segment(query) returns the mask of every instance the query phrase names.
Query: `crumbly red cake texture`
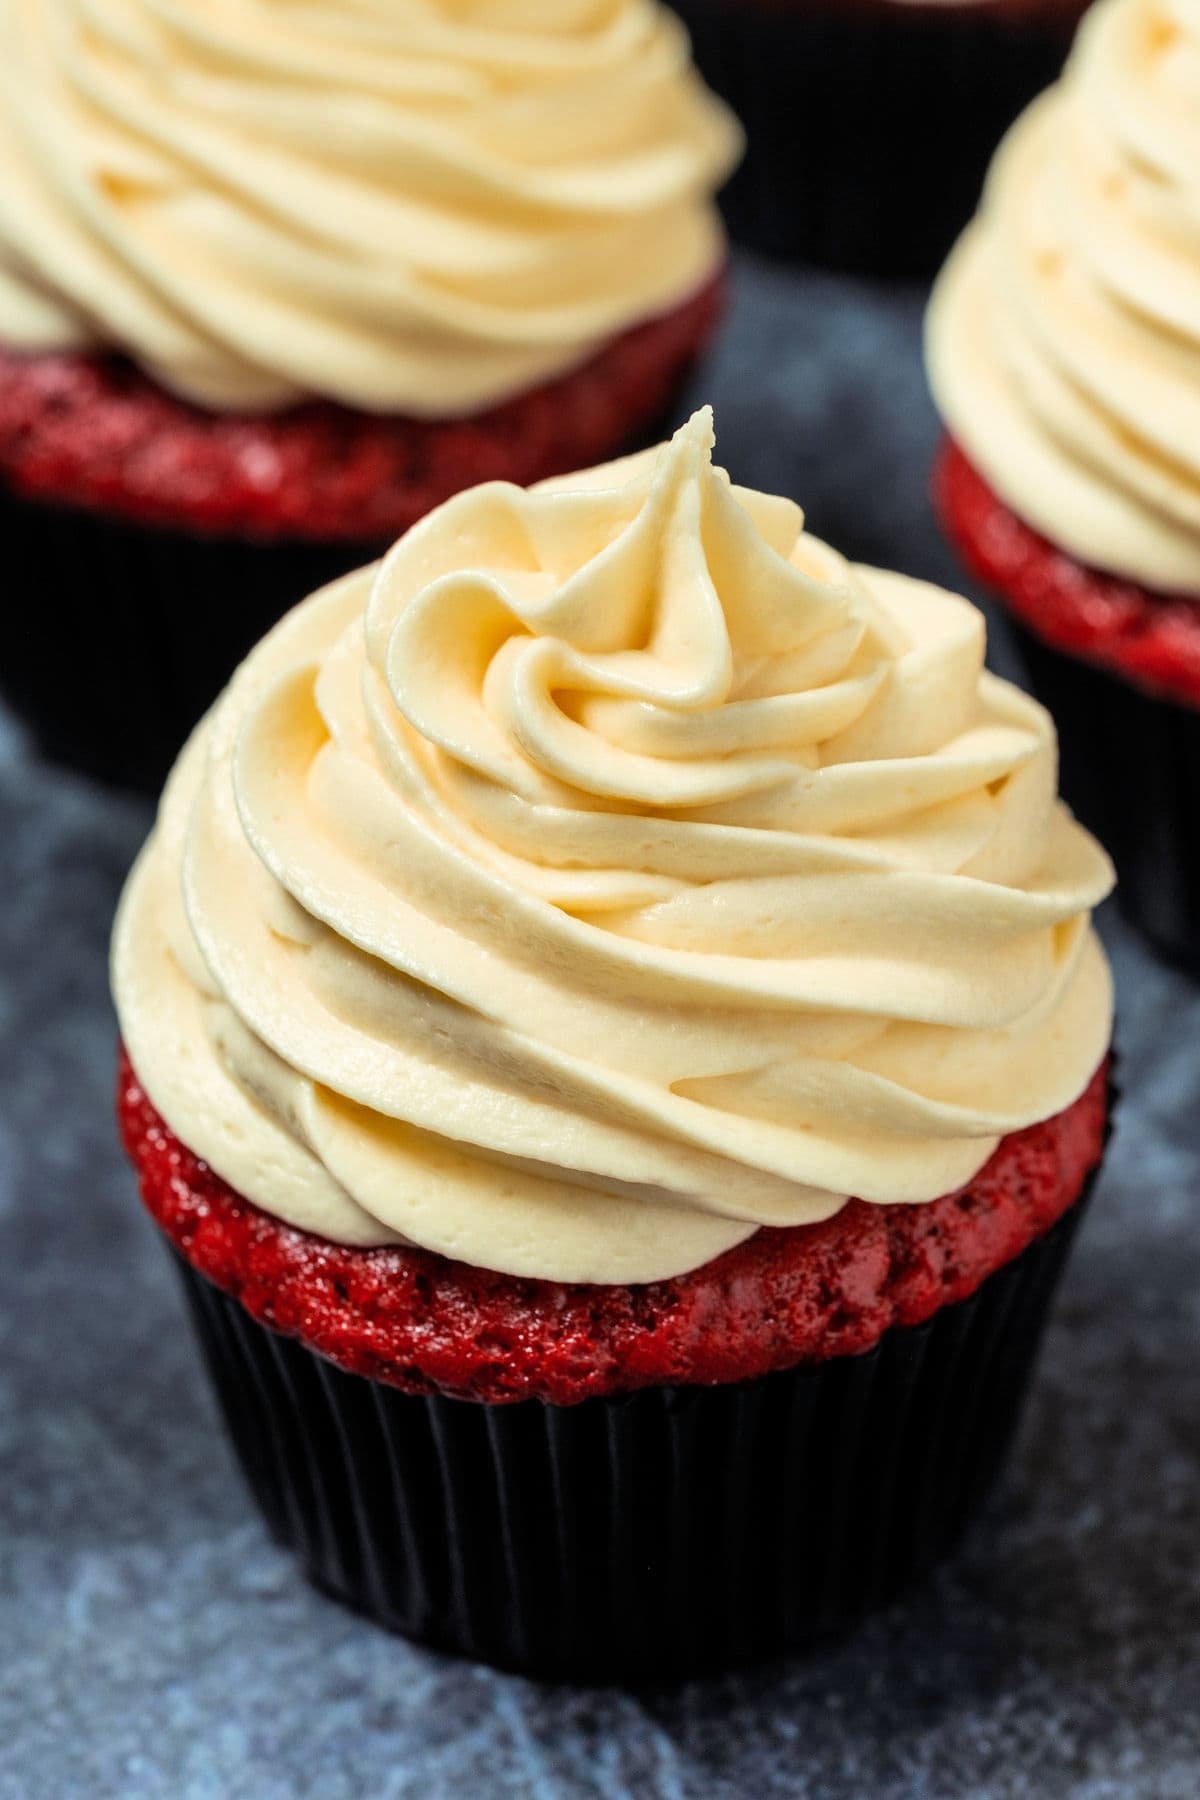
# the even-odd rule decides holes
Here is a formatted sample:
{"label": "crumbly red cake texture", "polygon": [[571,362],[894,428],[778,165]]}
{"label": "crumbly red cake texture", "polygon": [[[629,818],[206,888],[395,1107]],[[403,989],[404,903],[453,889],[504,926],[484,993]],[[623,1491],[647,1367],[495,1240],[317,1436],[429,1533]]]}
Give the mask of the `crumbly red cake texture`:
{"label": "crumbly red cake texture", "polygon": [[1141,688],[1188,706],[1200,707],[1200,598],[1162,594],[1082,564],[1022,521],[994,492],[954,440],[945,439],[935,466],[932,494],[943,526],[971,571],[1004,601],[1016,617],[1035,635],[1052,646],[1114,671]]}
{"label": "crumbly red cake texture", "polygon": [[721,273],[681,305],[620,335],[574,371],[467,419],[442,422],[363,413],[323,401],[262,415],[213,414],[169,394],[127,360],[113,355],[53,354],[31,356],[0,349],[0,477],[21,496],[88,508],[151,524],[213,535],[364,542],[393,539],[433,507],[464,488],[493,478],[527,483],[604,460],[659,417],[718,322],[726,280]]}
{"label": "crumbly red cake texture", "polygon": [[652,1385],[726,1383],[870,1349],[890,1326],[919,1324],[948,1303],[962,1300],[1047,1230],[1076,1202],[1103,1153],[1108,1113],[1108,1063],[1101,1067],[1080,1099],[1053,1119],[1006,1137],[980,1174],[961,1191],[925,1205],[884,1207],[853,1200],[834,1218],[811,1227],[765,1230],[691,1274],[642,1286],[569,1285],[496,1274],[417,1249],[353,1249],[335,1245],[283,1224],[240,1196],[175,1138],[154,1109],[122,1051],[117,1094],[120,1127],[148,1210],[188,1263],[267,1327],[294,1337],[344,1369],[413,1393],[435,1392],[499,1404],[531,1398],[563,1405]]}

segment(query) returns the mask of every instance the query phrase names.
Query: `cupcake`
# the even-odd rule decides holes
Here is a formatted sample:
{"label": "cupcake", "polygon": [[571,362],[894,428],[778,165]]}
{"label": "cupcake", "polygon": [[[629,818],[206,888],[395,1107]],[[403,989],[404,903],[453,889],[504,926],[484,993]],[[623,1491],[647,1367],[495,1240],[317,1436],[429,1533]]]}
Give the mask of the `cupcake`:
{"label": "cupcake", "polygon": [[0,506],[10,554],[39,570],[40,609],[10,607],[0,646],[0,688],[49,750],[101,774],[157,790],[185,734],[256,639],[306,592],[378,554],[426,510],[482,479],[534,480],[652,440],[719,314],[724,241],[711,197],[739,152],[737,125],[695,75],[679,21],[647,0],[395,6],[390,0],[234,9],[204,1],[15,2],[0,21]]}
{"label": "cupcake", "polygon": [[981,209],[936,286],[927,329],[930,378],[948,433],[934,483],[941,517],[970,567],[1004,602],[1024,649],[1032,682],[1060,720],[1065,797],[1114,850],[1125,909],[1170,956],[1200,965],[1200,862],[1194,842],[1200,781],[1200,14],[1176,0],[1104,0],[1087,20],[1063,82],[1022,118],[997,157]]}
{"label": "cupcake", "polygon": [[1111,980],[1088,913],[1111,887],[1107,857],[1055,799],[1055,732],[1041,706],[983,670],[984,623],[967,602],[900,576],[853,568],[811,536],[793,502],[735,488],[712,463],[712,415],[700,412],[662,449],[530,489],[490,483],[453,498],[402,537],[379,566],[345,577],[298,607],[253,652],[184,751],[117,916],[112,974],[123,1039],[119,1119],[147,1206],[174,1251],[233,1440],[267,1521],[320,1586],[391,1627],[441,1647],[538,1673],[643,1679],[760,1656],[842,1627],[952,1545],[997,1470],[1107,1131]]}
{"label": "cupcake", "polygon": [[1058,75],[1087,0],[672,0],[689,27],[700,69],[747,125],[748,155],[725,191],[725,211],[734,236],[769,254],[869,274],[908,277],[932,274],[976,204],[987,161],[1001,135],[1028,101]]}

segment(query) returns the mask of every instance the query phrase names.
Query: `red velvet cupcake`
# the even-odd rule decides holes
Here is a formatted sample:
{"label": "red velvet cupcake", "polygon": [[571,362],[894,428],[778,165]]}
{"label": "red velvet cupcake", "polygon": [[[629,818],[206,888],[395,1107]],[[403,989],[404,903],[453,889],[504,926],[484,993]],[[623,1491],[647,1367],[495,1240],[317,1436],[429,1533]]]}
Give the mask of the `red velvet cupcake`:
{"label": "red velvet cupcake", "polygon": [[124,1040],[118,1114],[147,1206],[175,1251],[239,1458],[271,1526],[319,1584],[389,1626],[441,1647],[546,1674],[649,1678],[766,1655],[848,1623],[951,1547],[1000,1464],[1107,1131],[1111,980],[1088,916],[1112,882],[1106,856],[1054,799],[1054,731],[1041,708],[983,671],[983,621],[965,602],[901,577],[853,569],[810,536],[792,503],[734,488],[712,465],[711,418],[701,413],[663,450],[528,491],[484,485],[426,516],[373,572],[347,577],[298,608],[250,656],[179,762],[116,922],[112,976]]}
{"label": "red velvet cupcake", "polygon": [[1200,117],[1191,101],[1200,55],[1195,21],[1165,0],[1103,0],[1089,21],[1063,83],[1019,124],[997,159],[980,216],[955,253],[936,288],[928,327],[933,387],[949,429],[933,485],[942,522],[974,573],[1002,599],[1014,623],[1033,681],[1061,725],[1063,794],[1114,851],[1124,909],[1174,960],[1200,967],[1200,864],[1193,840],[1200,793],[1200,266],[1193,247],[1200,216]]}
{"label": "red velvet cupcake", "polygon": [[937,267],[974,208],[988,160],[1002,134],[1029,100],[1057,77],[1088,0],[671,0],[690,29],[698,66],[747,126],[748,154],[725,190],[723,204],[733,236],[769,254],[873,275],[926,277]]}
{"label": "red velvet cupcake", "polygon": [[314,586],[372,558],[431,506],[484,479],[535,480],[654,438],[719,318],[723,248],[711,197],[737,155],[736,125],[696,78],[675,20],[631,1],[594,18],[556,4],[495,9],[485,24],[433,5],[417,18],[315,7],[227,32],[198,0],[164,11],[133,0],[103,20],[70,0],[52,11],[18,5],[0,30],[0,168],[0,509],[20,564],[36,571],[39,606],[12,607],[0,652],[2,690],[49,750],[100,774],[156,791],[185,734],[262,631]]}

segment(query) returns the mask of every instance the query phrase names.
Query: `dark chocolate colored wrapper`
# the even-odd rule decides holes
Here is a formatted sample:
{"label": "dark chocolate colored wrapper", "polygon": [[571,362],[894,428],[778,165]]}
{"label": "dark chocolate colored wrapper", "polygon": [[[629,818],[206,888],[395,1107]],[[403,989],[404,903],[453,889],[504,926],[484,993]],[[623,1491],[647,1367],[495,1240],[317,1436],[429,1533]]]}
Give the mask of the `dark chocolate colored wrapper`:
{"label": "dark chocolate colored wrapper", "polygon": [[1123,912],[1168,958],[1200,974],[1200,724],[1200,710],[1149,693],[1117,673],[1050,646],[1010,616],[1008,621],[1034,691],[1053,714],[1059,732],[1062,796],[1111,853],[1119,875],[1117,898]]}
{"label": "dark chocolate colored wrapper", "polygon": [[1003,134],[1027,103],[1059,75],[1083,4],[936,5],[886,4],[880,0],[671,0],[692,34],[696,59],[707,81],[731,104],[747,128],[748,152],[721,197],[733,237],[772,256],[880,276],[917,277],[932,275],[975,210],[988,164]]}
{"label": "dark chocolate colored wrapper", "polygon": [[648,1682],[765,1657],[838,1631],[909,1583],[953,1546],[997,1473],[1017,1419],[1049,1306],[1085,1203],[1081,1198],[1052,1230],[963,1301],[918,1327],[892,1328],[873,1351],[726,1387],[659,1387],[562,1408],[531,1401],[504,1406],[410,1394],[342,1371],[293,1340],[265,1328],[176,1254],[210,1373],[245,1474],[276,1539],[294,1551],[315,1584],[391,1629],[444,1650],[544,1677]]}
{"label": "dark chocolate colored wrapper", "polygon": [[107,781],[157,794],[184,740],[251,647],[290,607],[330,580],[381,554],[386,545],[255,541],[188,533],[106,517],[94,511],[19,498],[0,486],[0,525],[12,569],[37,572],[36,587],[9,595],[0,632],[0,692],[46,754]]}

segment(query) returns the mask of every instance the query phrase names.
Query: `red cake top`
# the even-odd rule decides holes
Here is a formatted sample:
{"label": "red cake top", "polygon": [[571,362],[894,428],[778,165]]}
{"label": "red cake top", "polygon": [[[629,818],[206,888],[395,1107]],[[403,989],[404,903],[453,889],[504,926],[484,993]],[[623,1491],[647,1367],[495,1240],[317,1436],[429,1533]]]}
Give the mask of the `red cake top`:
{"label": "red cake top", "polygon": [[943,525],[974,575],[1002,596],[1018,618],[1046,643],[1117,671],[1144,688],[1185,705],[1200,706],[1200,597],[1167,596],[1088,567],[1059,549],[1016,516],[991,489],[955,442],[946,440],[934,472],[934,497]]}
{"label": "red cake top", "polygon": [[268,538],[388,542],[459,489],[494,478],[525,484],[614,455],[628,437],[655,422],[719,317],[725,281],[719,276],[679,308],[622,334],[578,369],[467,420],[443,422],[364,414],[321,401],[266,415],[213,414],[168,394],[128,362],[113,356],[70,354],[25,356],[0,349],[0,474],[23,496],[96,509],[186,531]]}
{"label": "red cake top", "polygon": [[944,1305],[963,1299],[1050,1227],[1075,1202],[1102,1155],[1108,1110],[1107,1062],[1077,1102],[1055,1118],[1008,1136],[967,1188],[926,1205],[882,1206],[852,1201],[836,1216],[812,1227],[761,1230],[743,1244],[688,1275],[637,1287],[568,1285],[495,1274],[418,1249],[343,1248],[284,1225],[238,1195],[172,1135],[150,1103],[122,1052],[117,1113],[147,1208],[189,1263],[265,1325],[302,1341],[346,1370],[416,1393],[436,1391],[497,1404],[535,1398],[561,1405],[650,1385],[724,1383],[871,1348],[890,1326],[919,1324]]}

